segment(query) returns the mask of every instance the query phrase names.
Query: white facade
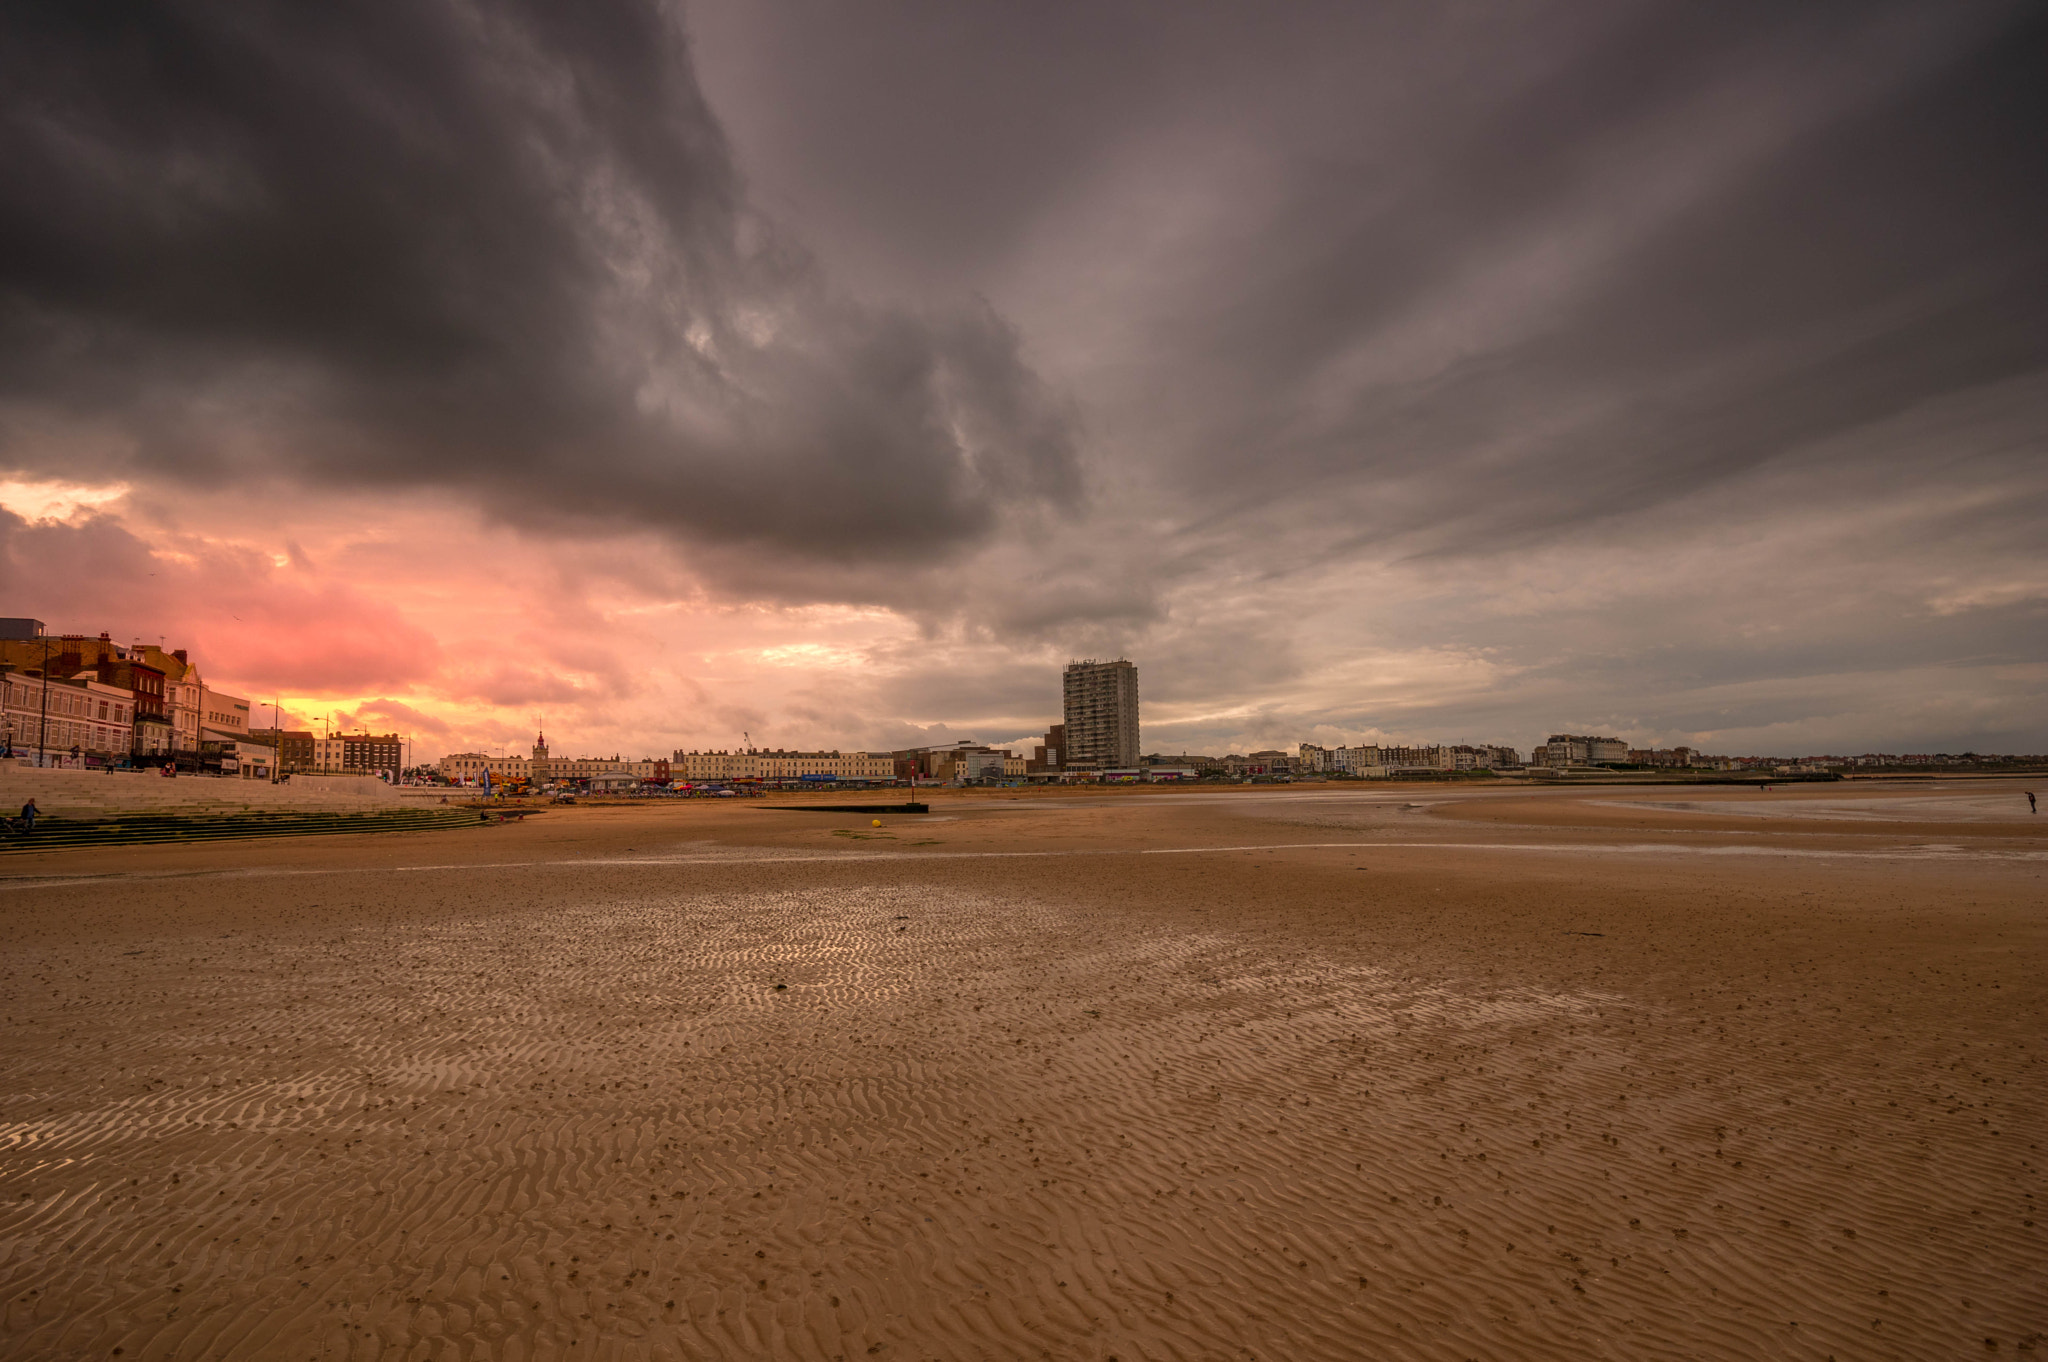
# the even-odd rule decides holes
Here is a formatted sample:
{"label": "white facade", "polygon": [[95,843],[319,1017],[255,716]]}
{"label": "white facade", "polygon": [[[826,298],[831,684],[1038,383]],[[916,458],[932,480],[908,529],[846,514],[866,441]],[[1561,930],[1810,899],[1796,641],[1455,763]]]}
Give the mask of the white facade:
{"label": "white facade", "polygon": [[451,754],[443,757],[437,764],[437,773],[445,779],[464,784],[480,784],[487,773],[494,782],[508,778],[525,780],[528,770],[528,759],[523,757],[503,757],[471,752]]}
{"label": "white facade", "polygon": [[498,756],[477,752],[450,753],[439,759],[435,769],[442,778],[466,785],[480,785],[487,774],[493,783],[505,781],[530,781],[538,786],[551,782],[584,781],[596,786],[627,786],[663,775],[667,764],[659,759],[626,760],[621,757],[567,757],[552,755],[544,738],[532,745],[532,756]]}
{"label": "white facade", "polygon": [[637,762],[626,760],[616,755],[611,758],[580,757],[576,758],[549,757],[546,778],[553,781],[578,780],[593,781],[599,778],[623,777],[629,783],[652,776],[657,768],[651,759]]}
{"label": "white facade", "polygon": [[242,740],[223,752],[223,773],[229,772],[228,761],[236,763],[232,772],[246,779],[267,780],[277,773],[273,770],[275,751],[270,745]]}
{"label": "white facade", "polygon": [[956,759],[956,770],[959,777],[966,779],[1002,778],[1005,774],[1007,754],[999,751],[969,751],[960,754]]}
{"label": "white facade", "polygon": [[180,751],[197,751],[201,737],[200,716],[203,704],[203,685],[195,668],[187,672],[188,680],[176,681],[165,677],[165,710],[171,724],[173,749]]}
{"label": "white facade", "polygon": [[1329,770],[1357,776],[1385,776],[1398,771],[1453,771],[1509,768],[1521,765],[1519,756],[1512,748],[1463,744],[1407,747],[1369,745],[1331,749],[1326,755]]}
{"label": "white facade", "polygon": [[739,751],[694,752],[676,751],[670,761],[672,778],[691,782],[746,779],[794,779],[806,776],[826,776],[844,780],[886,780],[895,777],[894,757],[889,753],[835,752]]}
{"label": "white facade", "polygon": [[1356,776],[1367,775],[1376,770],[1383,770],[1387,764],[1382,757],[1382,749],[1375,744],[1331,749],[1327,755],[1328,769]]}
{"label": "white facade", "polygon": [[251,707],[248,699],[215,691],[202,685],[198,688],[200,735],[206,741],[242,741],[250,736]]}
{"label": "white facade", "polygon": [[6,742],[17,755],[33,756],[41,749],[52,762],[83,763],[89,757],[103,761],[127,758],[133,749],[133,698],[129,691],[83,677],[74,679],[50,678],[46,688],[43,680],[10,673],[4,677],[4,708],[0,711]]}
{"label": "white facade", "polygon": [[1532,753],[1532,764],[1553,767],[1619,764],[1628,762],[1629,748],[1626,742],[1616,738],[1555,734]]}

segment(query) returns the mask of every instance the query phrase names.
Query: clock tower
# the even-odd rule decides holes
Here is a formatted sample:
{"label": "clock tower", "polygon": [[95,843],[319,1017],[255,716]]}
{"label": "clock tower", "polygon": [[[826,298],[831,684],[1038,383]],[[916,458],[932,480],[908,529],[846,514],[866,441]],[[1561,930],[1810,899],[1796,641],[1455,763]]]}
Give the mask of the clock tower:
{"label": "clock tower", "polygon": [[540,731],[533,746],[529,766],[528,778],[531,785],[537,787],[547,782],[550,777],[550,765],[549,750],[546,743],[544,731]]}

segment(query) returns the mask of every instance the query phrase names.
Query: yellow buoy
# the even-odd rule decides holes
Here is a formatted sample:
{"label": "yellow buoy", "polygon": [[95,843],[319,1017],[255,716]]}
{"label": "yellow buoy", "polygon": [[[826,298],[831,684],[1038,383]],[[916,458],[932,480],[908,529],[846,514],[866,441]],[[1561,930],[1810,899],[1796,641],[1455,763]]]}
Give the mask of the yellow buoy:
{"label": "yellow buoy", "polygon": [[881,820],[875,819],[871,821],[871,825],[875,827],[881,827]]}

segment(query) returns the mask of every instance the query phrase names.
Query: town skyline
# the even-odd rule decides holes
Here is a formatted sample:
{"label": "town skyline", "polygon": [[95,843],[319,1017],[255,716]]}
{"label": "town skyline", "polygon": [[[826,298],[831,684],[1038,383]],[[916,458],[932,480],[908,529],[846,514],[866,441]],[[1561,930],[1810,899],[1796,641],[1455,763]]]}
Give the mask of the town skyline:
{"label": "town skyline", "polygon": [[[1977,751],[1714,752],[1688,744],[1638,746],[1622,735],[1552,733],[1526,748],[1492,738],[1418,739],[1375,734],[1319,741],[1305,738],[1205,750],[1141,740],[1138,670],[1131,660],[1069,661],[1062,670],[1062,718],[1022,737],[982,742],[971,736],[922,733],[913,743],[780,745],[743,730],[738,743],[664,746],[647,738],[603,751],[550,751],[544,722],[532,729],[531,762],[580,778],[630,771],[647,778],[725,777],[740,770],[729,762],[699,763],[696,758],[759,757],[789,776],[838,765],[790,765],[783,757],[897,758],[937,753],[971,750],[1013,759],[994,774],[1021,775],[1042,769],[1169,768],[1213,774],[1387,774],[1405,769],[1451,771],[1618,764],[1731,770],[1963,764],[2020,755]],[[271,723],[262,722],[263,702],[210,681],[189,649],[114,642],[113,635],[53,632],[35,617],[0,618],[0,683],[7,748],[92,765],[205,756],[213,769],[266,775],[303,771],[364,773],[437,768],[442,775],[527,774],[529,758],[517,743],[440,747],[407,730],[375,731],[341,710],[305,717],[273,701]],[[884,778],[883,767],[852,763],[859,780]]]}

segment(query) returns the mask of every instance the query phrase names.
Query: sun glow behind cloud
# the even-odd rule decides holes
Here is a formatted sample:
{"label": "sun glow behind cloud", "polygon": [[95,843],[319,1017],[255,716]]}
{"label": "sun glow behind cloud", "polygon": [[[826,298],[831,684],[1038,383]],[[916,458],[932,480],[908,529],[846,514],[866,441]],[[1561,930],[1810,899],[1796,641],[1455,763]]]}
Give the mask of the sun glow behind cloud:
{"label": "sun glow behind cloud", "polygon": [[0,480],[0,507],[31,523],[44,521],[67,522],[80,514],[112,506],[130,493],[132,487],[125,483],[96,486],[47,481]]}
{"label": "sun glow behind cloud", "polygon": [[[775,745],[851,746],[901,728],[874,689],[917,630],[895,611],[863,605],[786,605],[709,597],[658,537],[583,544],[525,537],[458,506],[425,501],[393,508],[350,496],[276,506],[251,493],[231,527],[215,529],[204,498],[164,491],[136,503],[85,489],[32,487],[8,506],[19,517],[6,545],[10,596],[29,603],[56,628],[187,647],[212,686],[250,698],[267,724],[280,704],[291,724],[360,724],[413,734],[421,758],[456,749],[519,749],[543,726],[560,750],[663,755],[676,746],[732,746],[744,731]],[[129,585],[117,599],[98,588],[116,570]],[[288,527],[289,540],[271,538],[271,527]]]}

